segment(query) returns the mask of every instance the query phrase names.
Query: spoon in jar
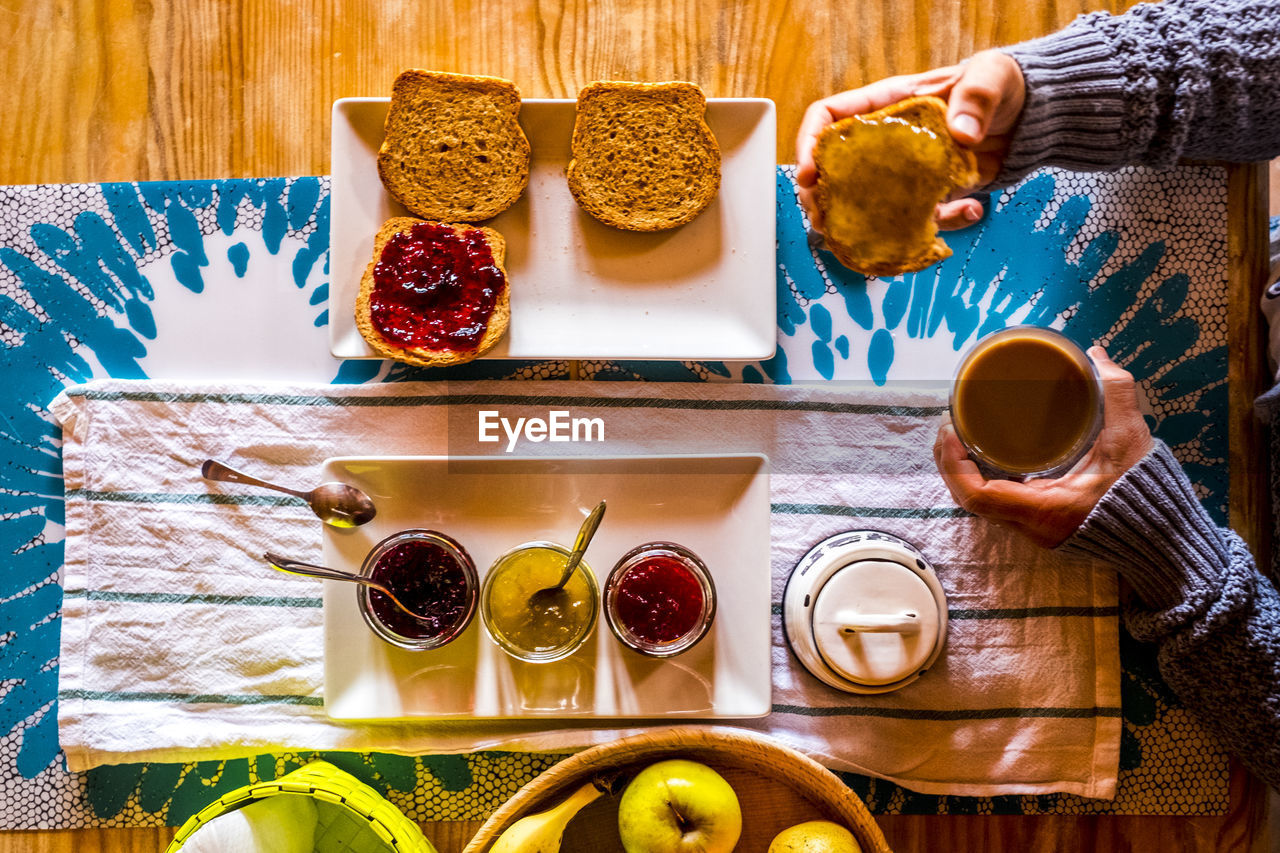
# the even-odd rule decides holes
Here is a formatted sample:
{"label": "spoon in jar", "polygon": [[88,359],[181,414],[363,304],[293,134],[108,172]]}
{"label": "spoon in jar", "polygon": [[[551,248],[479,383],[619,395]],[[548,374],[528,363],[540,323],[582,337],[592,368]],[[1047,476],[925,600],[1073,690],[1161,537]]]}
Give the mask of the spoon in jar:
{"label": "spoon in jar", "polygon": [[209,480],[246,484],[279,491],[299,498],[307,502],[315,514],[325,523],[335,527],[348,528],[359,526],[373,519],[377,511],[370,498],[362,491],[352,486],[340,483],[326,483],[308,492],[301,492],[264,481],[239,472],[213,459],[204,461],[201,471],[203,477]]}
{"label": "spoon in jar", "polygon": [[536,590],[528,599],[528,606],[531,610],[545,612],[553,609],[562,610],[569,599],[569,593],[563,588],[576,569],[598,527],[606,508],[606,502],[602,500],[591,512],[581,525],[560,579],[554,586]]}
{"label": "spoon in jar", "polygon": [[286,573],[322,579],[353,582],[376,590],[387,596],[395,606],[405,613],[418,620],[425,620],[430,618],[415,611],[400,601],[388,586],[369,577],[346,572],[340,570],[289,559],[267,552],[262,556],[272,568]]}

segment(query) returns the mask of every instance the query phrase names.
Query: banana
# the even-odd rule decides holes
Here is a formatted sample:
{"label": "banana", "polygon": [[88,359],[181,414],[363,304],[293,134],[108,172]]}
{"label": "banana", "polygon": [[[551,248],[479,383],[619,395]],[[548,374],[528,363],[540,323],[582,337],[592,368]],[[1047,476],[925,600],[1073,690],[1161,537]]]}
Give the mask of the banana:
{"label": "banana", "polygon": [[498,838],[490,849],[489,853],[558,853],[566,826],[576,813],[601,795],[601,791],[595,782],[588,782],[579,788],[562,803],[548,810],[523,817],[507,828]]}

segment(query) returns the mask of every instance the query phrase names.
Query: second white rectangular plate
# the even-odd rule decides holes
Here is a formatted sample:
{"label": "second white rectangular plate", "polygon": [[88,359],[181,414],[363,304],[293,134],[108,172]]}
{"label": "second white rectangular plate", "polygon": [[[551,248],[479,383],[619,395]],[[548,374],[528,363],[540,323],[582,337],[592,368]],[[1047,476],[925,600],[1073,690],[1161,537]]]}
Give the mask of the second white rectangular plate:
{"label": "second white rectangular plate", "polygon": [[[776,217],[775,145],[776,119],[774,103],[766,99],[710,99],[706,117],[722,150],[722,183],[717,197],[694,221],[680,228],[658,233],[627,232],[605,226],[580,209],[569,191],[565,177],[575,112],[574,100],[524,100],[519,119],[532,147],[531,177],[527,190],[512,208],[486,223],[506,238],[512,314],[508,333],[484,358],[760,360],[774,355],[777,334],[775,267]],[[353,312],[362,274],[372,259],[373,237],[384,220],[407,212],[384,191],[375,166],[389,100],[383,98],[346,98],[333,103],[332,148],[330,341],[332,354],[341,358],[376,358],[356,329]]]}
{"label": "second white rectangular plate", "polygon": [[331,718],[349,720],[399,720],[417,718],[520,718],[524,717],[613,718],[743,718],[767,715],[771,703],[770,522],[768,460],[758,455],[528,459],[415,457],[337,458],[325,463],[325,479],[350,483],[366,491],[378,506],[374,521],[352,530],[323,527],[324,562],[336,568],[358,571],[368,551],[385,537],[410,527],[428,527],[455,537],[472,557],[482,578],[495,557],[521,543],[541,539],[570,544],[587,511],[603,498],[609,507],[585,558],[602,584],[616,560],[636,545],[655,540],[675,541],[703,558],[716,584],[718,608],[712,632],[690,651],[667,661],[646,658],[620,646],[601,617],[588,643],[565,660],[533,665],[509,658],[485,634],[478,615],[460,638],[439,651],[411,652],[391,646],[375,636],[360,616],[354,584],[324,583],[325,707]]}

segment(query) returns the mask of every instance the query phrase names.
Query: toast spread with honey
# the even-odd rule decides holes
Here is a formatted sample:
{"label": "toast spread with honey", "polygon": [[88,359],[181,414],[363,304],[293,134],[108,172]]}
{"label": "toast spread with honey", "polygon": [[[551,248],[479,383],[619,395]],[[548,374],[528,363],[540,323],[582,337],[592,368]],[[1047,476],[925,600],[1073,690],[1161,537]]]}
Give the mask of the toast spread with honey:
{"label": "toast spread with honey", "polygon": [[817,170],[817,203],[824,215],[826,244],[844,266],[869,276],[889,276],[921,270],[952,255],[950,248],[939,238],[934,208],[954,191],[974,187],[979,180],[975,156],[952,138],[946,123],[946,102],[934,96],[911,97],[872,113],[850,117],[831,124],[819,134],[814,153]]}
{"label": "toast spread with honey", "polygon": [[687,82],[644,83],[622,82],[594,82],[579,92],[567,179],[571,193],[582,208],[603,223],[623,230],[656,231],[678,227],[691,221],[708,206],[720,189],[721,161],[719,145],[705,121],[706,100],[700,88]]}
{"label": "toast spread with honey", "polygon": [[516,85],[504,79],[411,69],[401,73],[394,82],[382,143],[377,158],[378,173],[386,190],[412,213],[422,218],[452,222],[477,222],[494,217],[514,204],[529,183],[531,147],[517,120],[521,102]]}
{"label": "toast spread with honey", "polygon": [[509,289],[504,267],[505,241],[499,233],[490,228],[398,217],[387,220],[376,235],[372,260],[363,275],[355,310],[356,325],[364,338],[380,356],[422,366],[442,366],[470,361],[492,348],[506,330],[510,317]]}

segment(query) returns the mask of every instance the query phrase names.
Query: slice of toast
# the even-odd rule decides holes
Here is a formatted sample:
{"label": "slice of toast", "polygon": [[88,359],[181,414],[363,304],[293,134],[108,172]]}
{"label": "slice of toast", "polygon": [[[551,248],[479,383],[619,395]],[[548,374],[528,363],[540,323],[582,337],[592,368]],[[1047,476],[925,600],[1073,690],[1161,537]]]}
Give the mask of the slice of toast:
{"label": "slice of toast", "polygon": [[423,218],[451,222],[476,222],[491,218],[511,206],[523,192],[529,180],[531,147],[517,120],[521,102],[516,85],[504,79],[411,69],[400,74],[394,82],[384,135],[377,159],[379,175],[386,190],[412,213]]}
{"label": "slice of toast", "polygon": [[847,118],[826,127],[819,136],[814,153],[817,175],[817,203],[824,215],[826,244],[844,266],[866,275],[889,276],[921,270],[952,255],[950,248],[939,238],[934,208],[954,191],[972,188],[979,180],[975,156],[956,142],[946,126],[946,102],[932,95],[906,99],[872,113]]}
{"label": "slice of toast", "polygon": [[705,121],[706,99],[698,86],[685,82],[643,83],[621,82],[594,82],[579,92],[567,174],[570,191],[583,209],[603,223],[623,230],[656,231],[678,227],[691,221],[709,205],[719,190],[721,162],[719,145]]}
{"label": "slice of toast", "polygon": [[[363,338],[382,357],[427,367],[445,366],[470,361],[492,348],[506,331],[510,320],[509,290],[505,268],[505,240],[497,231],[486,227],[428,221],[407,217],[395,217],[385,222],[376,235],[372,259],[363,276],[355,307],[355,322]],[[417,312],[394,299],[379,298],[375,291],[381,286],[394,289],[395,271],[405,244],[396,240],[393,253],[384,252],[398,235],[427,250],[428,260],[420,262],[430,267],[434,274],[408,283],[419,291],[437,286],[441,289],[429,300],[434,304]],[[444,324],[447,328],[465,326],[473,330],[482,322],[485,328],[475,345],[446,343],[439,346],[414,345],[396,339],[383,331],[390,325],[422,329],[422,324]],[[479,250],[473,266],[449,257],[449,250],[430,252],[448,239],[450,248],[464,243],[469,250],[487,248],[488,258]],[[497,288],[490,313],[471,309],[483,299],[473,298],[475,289]],[[428,226],[429,239],[445,233],[452,236],[424,240],[412,230],[417,226]],[[378,276],[378,266],[385,261],[391,268]]]}

